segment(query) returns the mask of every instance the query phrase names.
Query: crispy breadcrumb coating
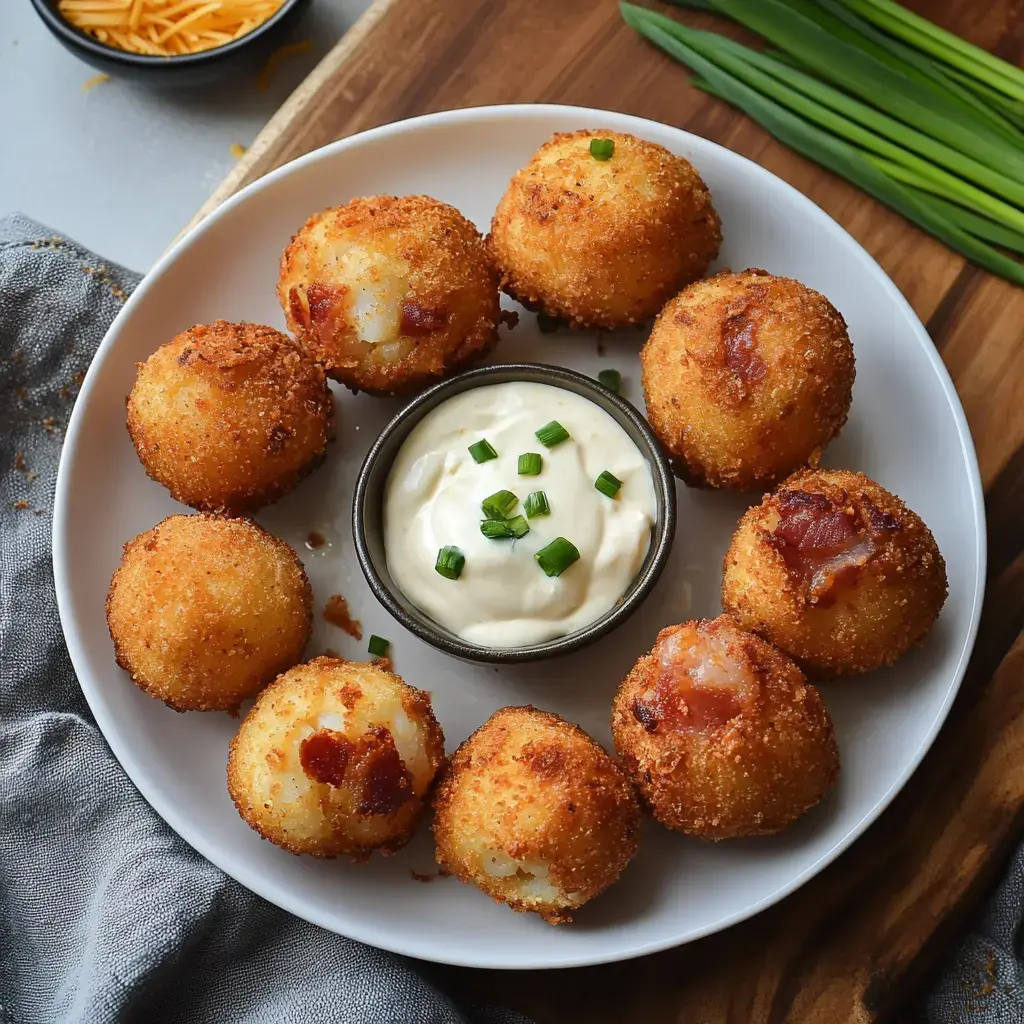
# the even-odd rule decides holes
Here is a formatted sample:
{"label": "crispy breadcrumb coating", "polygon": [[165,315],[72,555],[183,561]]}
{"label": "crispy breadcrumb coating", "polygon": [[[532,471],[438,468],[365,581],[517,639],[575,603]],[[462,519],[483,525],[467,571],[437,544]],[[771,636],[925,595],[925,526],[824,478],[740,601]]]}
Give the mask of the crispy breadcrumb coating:
{"label": "crispy breadcrumb coating", "polygon": [[312,628],[312,593],[304,569],[294,550],[250,520],[199,514],[171,516],[125,545],[122,560],[110,583],[105,611],[117,662],[139,687],[177,710],[232,711],[301,657]]}
{"label": "crispy breadcrumb coating", "polygon": [[322,369],[306,356],[294,340],[268,326],[219,320],[209,325],[197,325],[175,337],[138,366],[137,379],[128,400],[126,425],[147,474],[167,487],[176,500],[204,511],[250,512],[278,499],[291,490],[323,460],[333,419],[333,401]]}
{"label": "crispy breadcrumb coating", "polygon": [[444,760],[444,738],[427,694],[408,685],[380,662],[360,663],[323,656],[287,671],[262,693],[231,743],[227,773],[229,792],[242,818],[260,835],[292,853],[328,858],[346,855],[359,862],[375,851],[388,855],[404,846],[415,832],[427,795]]}
{"label": "crispy breadcrumb coating", "polygon": [[726,272],[688,286],[664,307],[641,354],[642,379],[648,418],[672,460],[676,474],[689,484],[747,491],[766,489],[803,466],[816,464],[822,448],[837,435],[848,417],[855,374],[854,353],[843,317],[825,297],[798,282],[754,269],[735,274]]}
{"label": "crispy breadcrumb coating", "polygon": [[383,395],[409,394],[485,355],[496,343],[500,311],[497,279],[478,229],[453,207],[426,196],[356,198],[344,206],[327,209],[309,218],[282,253],[278,294],[290,329],[313,357],[323,364],[328,375],[353,390]]}
{"label": "crispy breadcrumb coating", "polygon": [[640,814],[636,796],[620,768],[588,734],[557,716],[529,706],[501,708],[456,750],[441,780],[434,800],[437,859],[440,867],[518,911],[534,911],[550,924],[571,921],[571,913],[613,883],[636,853],[639,839]]}
{"label": "crispy breadcrumb coating", "polygon": [[793,657],[813,677],[862,673],[894,662],[925,637],[938,617],[947,595],[945,564],[930,530],[900,499],[863,475],[843,470],[820,469],[796,474],[743,516],[725,559],[721,603],[746,628],[757,632]]}
{"label": "crispy breadcrumb coating", "polygon": [[773,834],[787,827],[832,789],[840,770],[835,734],[822,698],[793,662],[757,636],[743,631],[725,614],[714,620],[694,620],[662,630],[651,652],[640,658],[621,686],[613,707],[613,732],[616,747],[655,818],[669,828],[709,840]]}
{"label": "crispy breadcrumb coating", "polygon": [[[501,275],[501,288],[527,307],[568,322],[571,326],[612,329],[651,318],[682,287],[702,276],[718,254],[722,230],[707,187],[691,163],[659,145],[625,134],[600,129],[555,134],[512,179],[493,216],[488,246]],[[615,150],[609,160],[594,159],[589,148],[593,139],[613,141]]]}

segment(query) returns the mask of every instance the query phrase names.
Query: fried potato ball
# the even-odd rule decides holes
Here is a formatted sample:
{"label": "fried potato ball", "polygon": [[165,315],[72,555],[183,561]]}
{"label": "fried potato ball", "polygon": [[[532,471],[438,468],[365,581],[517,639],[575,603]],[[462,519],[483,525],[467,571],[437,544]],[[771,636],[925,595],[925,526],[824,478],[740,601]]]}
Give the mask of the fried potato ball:
{"label": "fried potato ball", "polygon": [[528,706],[501,708],[456,750],[442,778],[434,799],[437,860],[441,867],[517,911],[533,911],[550,923],[568,922],[574,910],[613,884],[637,851],[641,815],[635,793],[617,764],[586,732],[556,715]]}
{"label": "fried potato ball", "polygon": [[[501,275],[502,289],[527,307],[567,321],[573,326],[611,329],[647,319],[683,286],[701,277],[718,254],[722,229],[706,185],[692,165],[659,145],[625,134],[598,129],[555,134],[512,179],[493,216],[488,246]],[[598,160],[589,150],[593,140],[613,143],[612,155]]]}
{"label": "fried potato ball", "polygon": [[128,400],[126,425],[147,474],[167,487],[176,500],[204,511],[249,512],[276,500],[293,489],[323,459],[333,418],[333,402],[324,374],[293,339],[267,326],[219,320],[209,325],[197,325],[175,337],[138,366],[137,379]]}
{"label": "fried potato ball", "polygon": [[822,448],[840,432],[849,412],[855,373],[854,354],[843,317],[825,297],[796,281],[753,269],[738,273],[722,273],[689,286],[664,307],[641,354],[642,380],[648,417],[673,462],[675,473],[689,484],[747,491],[767,488],[803,466],[816,463]]}
{"label": "fried potato ball", "polygon": [[357,663],[324,656],[293,668],[280,677],[260,695],[231,744],[227,771],[228,789],[242,818],[263,837],[293,853],[328,858],[344,855],[363,861],[375,850],[387,854],[402,848],[412,837],[424,806],[424,800],[444,759],[444,739],[427,694],[410,686],[381,663]]}
{"label": "fried potato ball", "polygon": [[110,583],[105,611],[118,665],[127,671],[136,685],[178,711],[232,711],[282,672],[299,661],[312,629],[312,591],[303,567],[294,550],[250,520],[199,514],[171,516],[125,545],[121,562]]}
{"label": "fried potato ball", "polygon": [[384,395],[410,393],[486,354],[496,342],[500,310],[497,280],[478,229],[456,209],[428,196],[356,198],[345,206],[328,209],[309,218],[282,254],[278,295],[290,329],[328,374],[352,390]]}
{"label": "fried potato ball", "polygon": [[812,677],[861,673],[893,663],[926,636],[937,618],[947,596],[946,566],[928,526],[895,496],[862,474],[841,470],[818,469],[797,474],[743,516],[725,559],[721,604],[746,628],[758,633],[792,656]]}
{"label": "fried potato ball", "polygon": [[651,652],[641,657],[620,687],[613,706],[613,731],[615,746],[656,819],[667,827],[709,841],[772,834],[785,828],[822,799],[838,779],[840,767],[833,726],[821,696],[792,661],[756,635],[742,631],[728,615],[712,620],[695,620],[662,629]]}

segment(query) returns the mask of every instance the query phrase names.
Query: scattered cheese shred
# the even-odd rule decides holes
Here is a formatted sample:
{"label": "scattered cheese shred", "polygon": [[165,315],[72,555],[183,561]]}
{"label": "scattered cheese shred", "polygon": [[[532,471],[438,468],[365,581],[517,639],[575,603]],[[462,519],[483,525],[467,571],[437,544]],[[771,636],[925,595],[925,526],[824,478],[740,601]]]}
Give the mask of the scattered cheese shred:
{"label": "scattered cheese shred", "polygon": [[84,93],[97,85],[110,80],[110,76],[107,74],[97,74],[83,83],[81,89]]}
{"label": "scattered cheese shred", "polygon": [[257,87],[259,91],[265,91],[268,87],[271,79],[281,61],[291,56],[308,52],[313,48],[313,40],[304,40],[285,45],[277,49],[271,54],[257,80]]}
{"label": "scattered cheese shred", "polygon": [[246,152],[246,146],[236,142],[231,144],[230,150],[232,155],[235,159],[240,159]]}
{"label": "scattered cheese shred", "polygon": [[132,52],[163,57],[212,49],[245,35],[278,11],[285,0],[59,0],[58,9],[65,19],[103,43]]}

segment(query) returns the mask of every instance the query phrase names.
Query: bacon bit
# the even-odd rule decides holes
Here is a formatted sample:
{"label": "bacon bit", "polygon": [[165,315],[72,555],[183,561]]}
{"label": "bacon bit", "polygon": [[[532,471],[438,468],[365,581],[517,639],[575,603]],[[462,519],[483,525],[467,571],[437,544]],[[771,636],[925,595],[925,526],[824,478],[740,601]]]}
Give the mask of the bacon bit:
{"label": "bacon bit", "polygon": [[731,653],[727,640],[713,633],[690,629],[671,634],[658,645],[660,673],[654,685],[634,700],[631,710],[634,717],[648,732],[656,732],[663,723],[673,730],[706,730],[723,726],[742,713],[746,702],[757,684],[748,666]]}
{"label": "bacon bit", "polygon": [[20,450],[15,453],[14,462],[14,468],[23,473],[27,471],[27,466],[25,460],[24,453]]}
{"label": "bacon bit", "polygon": [[401,807],[412,795],[412,779],[396,748],[391,734],[386,728],[376,727],[359,741],[351,769],[351,783],[360,794],[358,809],[361,814],[368,815],[389,814]]}
{"label": "bacon bit", "polygon": [[19,500],[12,503],[12,508],[18,510],[25,510],[29,509],[29,505],[28,501],[24,500]]}
{"label": "bacon bit", "polygon": [[803,577],[808,586],[808,601],[822,608],[833,604],[839,591],[855,583],[862,569],[877,552],[883,537],[899,528],[899,521],[864,497],[863,502],[867,512],[867,524],[859,523],[855,509],[848,504],[845,492],[838,504],[825,495],[798,490],[785,490],[778,493],[775,505],[781,518],[770,540],[780,553],[788,567]]}
{"label": "bacon bit", "polygon": [[323,612],[323,618],[328,622],[340,628],[358,641],[362,639],[362,630],[361,623],[351,617],[346,599],[341,594],[334,594],[327,600]]}
{"label": "bacon bit", "polygon": [[328,729],[322,729],[304,738],[300,746],[299,755],[300,763],[307,777],[317,782],[337,787],[342,785],[349,762],[357,748],[343,733]]}
{"label": "bacon bit", "polygon": [[750,314],[752,303],[744,302],[743,306],[730,314],[723,322],[721,328],[721,338],[724,350],[725,365],[746,383],[755,383],[763,378],[768,370],[757,348],[757,337],[758,323]]}
{"label": "bacon bit", "polygon": [[57,433],[58,429],[58,422],[56,418],[52,417],[46,417],[41,420],[42,425],[47,432],[51,434]]}
{"label": "bacon bit", "polygon": [[877,533],[895,532],[902,526],[897,518],[879,508],[865,495],[862,500],[863,505],[867,508],[870,527]]}
{"label": "bacon bit", "polygon": [[28,392],[26,388],[22,387],[18,387],[16,390],[16,394],[20,401],[25,402],[28,400]]}
{"label": "bacon bit", "polygon": [[518,326],[520,318],[518,312],[509,310],[502,309],[499,313],[499,324],[503,324],[510,330],[514,329]]}
{"label": "bacon bit", "polygon": [[310,550],[316,550],[326,545],[327,541],[326,537],[318,531],[311,531],[308,535],[305,541],[305,546]]}
{"label": "bacon bit", "polygon": [[400,306],[402,314],[400,325],[401,332],[406,335],[421,335],[430,333],[447,325],[448,321],[447,315],[444,311],[424,307],[414,300],[404,300]]}
{"label": "bacon bit", "polygon": [[633,703],[631,710],[634,717],[644,728],[648,732],[655,732],[659,724],[659,720],[657,716],[657,710],[652,703],[647,702],[640,698],[636,698]]}

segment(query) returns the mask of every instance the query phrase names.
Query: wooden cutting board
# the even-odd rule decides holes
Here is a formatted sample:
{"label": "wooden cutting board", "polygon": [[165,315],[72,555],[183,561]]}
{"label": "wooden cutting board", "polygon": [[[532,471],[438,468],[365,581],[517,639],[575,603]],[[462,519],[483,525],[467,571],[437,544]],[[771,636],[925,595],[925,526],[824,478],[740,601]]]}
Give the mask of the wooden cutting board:
{"label": "wooden cutting board", "polygon": [[[877,823],[830,867],[792,896],[754,919],[706,940],[637,961],[574,971],[509,973],[438,968],[440,980],[459,1002],[506,1002],[545,1024],[760,1022],[865,1022],[892,1018],[913,992],[1003,864],[1024,823],[1024,554],[1024,293],[969,264],[854,188],[789,151],[732,108],[688,86],[686,72],[623,26],[614,0],[378,0],[283,106],[199,217],[237,189],[281,164],[340,137],[405,117],[455,107],[511,102],[560,102],[625,111],[685,128],[748,156],[799,188],[846,227],[882,264],[924,321],[959,390],[976,443],[987,496],[990,554],[987,602],[975,656],[945,727],[917,773]],[[1024,47],[1024,20],[1011,0],[917,0],[909,6],[1016,64]],[[744,34],[711,16],[663,8],[690,24]]]}

